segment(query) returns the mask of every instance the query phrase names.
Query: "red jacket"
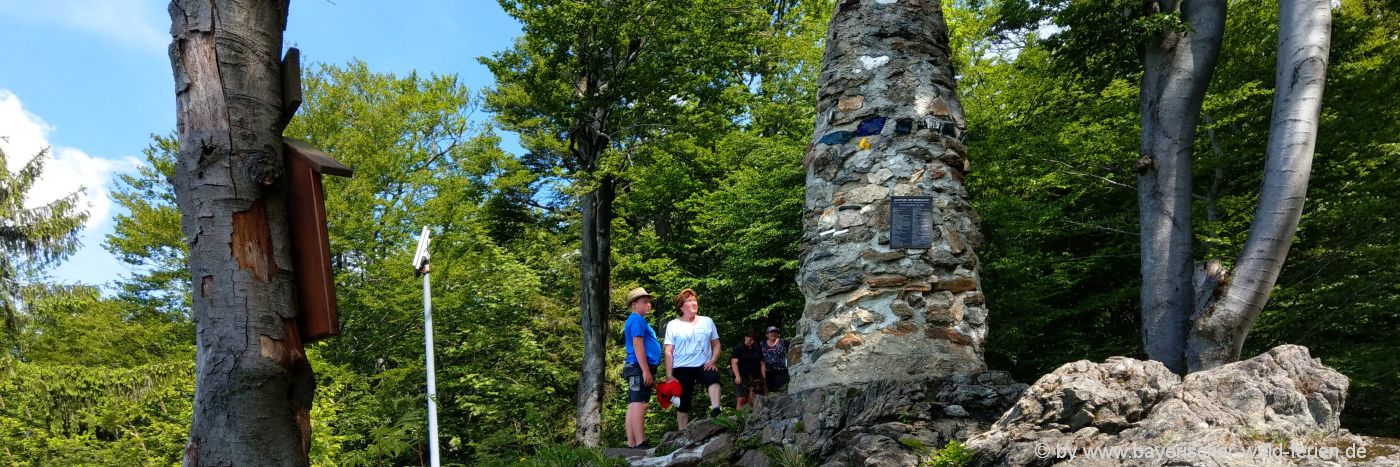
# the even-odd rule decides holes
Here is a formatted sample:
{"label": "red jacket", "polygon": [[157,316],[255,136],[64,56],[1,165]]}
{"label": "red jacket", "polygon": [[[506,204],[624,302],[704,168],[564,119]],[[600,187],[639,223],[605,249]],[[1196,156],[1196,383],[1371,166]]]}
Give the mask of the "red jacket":
{"label": "red jacket", "polygon": [[672,403],[671,398],[680,396],[682,392],[682,387],[678,380],[672,379],[656,384],[658,401],[663,409],[669,409]]}

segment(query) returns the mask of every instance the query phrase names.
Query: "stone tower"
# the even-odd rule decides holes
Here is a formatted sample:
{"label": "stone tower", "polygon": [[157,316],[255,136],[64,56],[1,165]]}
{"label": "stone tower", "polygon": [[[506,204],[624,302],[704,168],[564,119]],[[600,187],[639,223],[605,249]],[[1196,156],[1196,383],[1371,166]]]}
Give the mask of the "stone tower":
{"label": "stone tower", "polygon": [[[794,391],[829,385],[924,378],[985,371],[983,352],[987,311],[980,289],[976,249],[981,239],[962,179],[969,168],[961,138],[966,124],[956,93],[945,21],[938,0],[840,0],[830,25],[820,78],[815,134],[805,159],[806,187],[802,265],[797,280],[807,301],[791,354]],[[926,248],[891,248],[891,200],[897,196],[930,196],[932,208],[923,208],[932,220],[921,230],[932,245]]]}

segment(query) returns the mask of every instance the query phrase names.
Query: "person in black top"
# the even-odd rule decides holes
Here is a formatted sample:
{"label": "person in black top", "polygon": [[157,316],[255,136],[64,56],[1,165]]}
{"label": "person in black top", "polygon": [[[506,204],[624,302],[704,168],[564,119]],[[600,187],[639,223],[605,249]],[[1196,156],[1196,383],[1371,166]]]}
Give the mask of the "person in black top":
{"label": "person in black top", "polygon": [[762,355],[764,364],[763,371],[767,389],[771,391],[780,391],[788,384],[789,378],[787,363],[787,355],[789,348],[788,342],[779,337],[779,329],[774,326],[769,326],[766,331],[766,339],[759,343],[758,347]]}
{"label": "person in black top", "polygon": [[766,394],[763,370],[763,358],[754,336],[755,332],[751,330],[745,333],[742,343],[734,347],[731,352],[730,366],[736,388],[736,410],[740,410],[747,405],[751,405],[757,395]]}

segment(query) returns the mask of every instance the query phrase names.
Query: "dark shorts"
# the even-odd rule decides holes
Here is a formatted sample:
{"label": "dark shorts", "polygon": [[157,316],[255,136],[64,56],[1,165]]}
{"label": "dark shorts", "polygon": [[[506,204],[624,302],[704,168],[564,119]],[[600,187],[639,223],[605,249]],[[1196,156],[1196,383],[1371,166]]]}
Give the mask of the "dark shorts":
{"label": "dark shorts", "polygon": [[[654,387],[645,385],[643,375],[640,367],[636,364],[628,364],[623,367],[622,373],[622,377],[627,387],[627,397],[628,403],[645,403],[649,402]],[[654,380],[657,374],[657,366],[653,365],[649,368]]]}
{"label": "dark shorts", "polygon": [[766,383],[768,391],[781,391],[789,381],[789,373],[787,369],[783,369],[781,370],[770,370],[766,372]]}
{"label": "dark shorts", "polygon": [[675,367],[672,374],[682,385],[681,399],[677,411],[683,413],[691,413],[691,404],[697,383],[702,388],[707,388],[711,385],[719,383],[719,377],[716,371],[710,370],[705,370],[701,367]]}
{"label": "dark shorts", "polygon": [[751,390],[756,395],[764,395],[767,393],[765,380],[759,376],[755,376],[750,378],[742,378],[740,384],[735,385],[735,397],[748,398]]}

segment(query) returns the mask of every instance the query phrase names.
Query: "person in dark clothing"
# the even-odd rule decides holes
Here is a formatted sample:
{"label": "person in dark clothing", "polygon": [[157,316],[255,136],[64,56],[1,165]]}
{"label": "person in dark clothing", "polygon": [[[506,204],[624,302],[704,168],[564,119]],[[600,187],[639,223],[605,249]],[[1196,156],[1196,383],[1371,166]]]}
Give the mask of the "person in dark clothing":
{"label": "person in dark clothing", "polygon": [[766,334],[766,339],[759,343],[759,349],[762,355],[764,366],[763,370],[767,391],[781,391],[788,384],[789,378],[787,354],[789,349],[788,342],[779,337],[779,329],[774,326],[768,326]]}
{"label": "person in dark clothing", "polygon": [[754,336],[755,331],[749,331],[744,335],[742,343],[735,346],[731,351],[730,366],[736,389],[736,411],[753,403],[755,396],[766,394],[763,372],[763,359]]}

